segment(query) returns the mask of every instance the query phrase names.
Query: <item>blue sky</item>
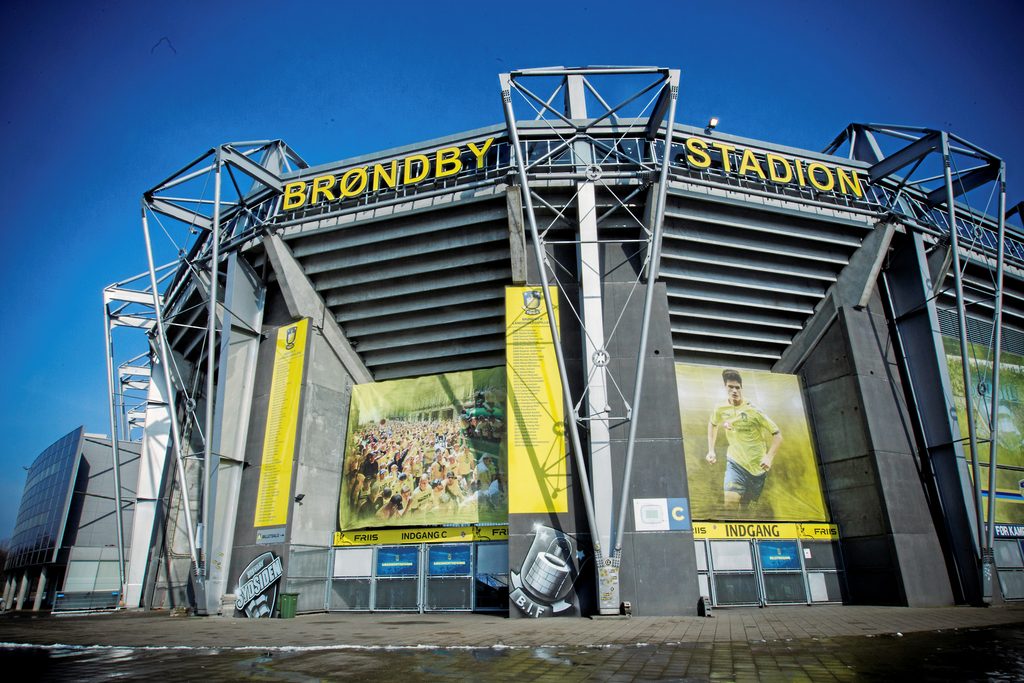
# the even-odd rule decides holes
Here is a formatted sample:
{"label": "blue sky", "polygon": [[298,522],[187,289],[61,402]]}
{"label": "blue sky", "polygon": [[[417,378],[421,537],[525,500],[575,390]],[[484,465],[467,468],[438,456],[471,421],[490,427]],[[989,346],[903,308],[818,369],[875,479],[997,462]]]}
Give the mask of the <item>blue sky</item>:
{"label": "blue sky", "polygon": [[138,211],[140,194],[210,147],[235,140],[283,138],[312,165],[500,122],[502,114],[497,74],[511,69],[551,65],[636,64],[678,67],[683,73],[677,121],[702,125],[715,114],[726,132],[819,151],[851,121],[896,123],[950,130],[1007,160],[1011,203],[1024,199],[1024,97],[1019,69],[1024,60],[1020,29],[1024,6],[1017,2],[670,2],[631,5],[592,0],[562,5],[549,2],[347,3],[54,1],[7,0],[0,9],[0,128],[7,161],[0,169],[2,260],[0,271],[0,376],[5,387],[0,412],[5,442],[0,452],[0,538],[10,536],[27,466],[42,449],[81,423],[91,432],[108,433],[101,289],[147,268]]}

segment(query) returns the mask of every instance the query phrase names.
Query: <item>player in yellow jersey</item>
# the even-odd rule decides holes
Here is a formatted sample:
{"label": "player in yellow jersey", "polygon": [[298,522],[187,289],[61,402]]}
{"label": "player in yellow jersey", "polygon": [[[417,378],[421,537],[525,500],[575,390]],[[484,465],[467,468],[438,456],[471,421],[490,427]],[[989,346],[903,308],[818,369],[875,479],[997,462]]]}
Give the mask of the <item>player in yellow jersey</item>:
{"label": "player in yellow jersey", "polygon": [[715,464],[717,460],[715,448],[719,430],[724,428],[728,444],[726,469],[724,480],[724,503],[728,509],[747,508],[760,497],[769,471],[783,439],[780,429],[769,417],[743,398],[742,391],[742,378],[736,370],[726,369],[722,374],[728,401],[715,409],[708,423],[708,451],[706,457],[708,463]]}

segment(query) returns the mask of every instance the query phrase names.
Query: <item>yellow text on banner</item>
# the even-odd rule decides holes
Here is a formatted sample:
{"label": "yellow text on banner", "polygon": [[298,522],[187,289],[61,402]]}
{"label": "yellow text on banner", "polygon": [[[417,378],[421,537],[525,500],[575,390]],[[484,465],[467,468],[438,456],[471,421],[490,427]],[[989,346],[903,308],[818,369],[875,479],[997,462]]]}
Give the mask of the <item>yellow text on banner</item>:
{"label": "yellow text on banner", "polygon": [[[568,511],[563,395],[554,346],[542,289],[538,287],[507,287],[506,292],[506,354],[508,419],[509,513],[555,513]],[[553,308],[557,322],[558,299],[556,290],[550,289]]]}
{"label": "yellow text on banner", "polygon": [[298,322],[279,329],[277,339],[263,450],[263,455],[257,499],[254,526],[261,527],[287,524],[292,472],[304,362],[308,320],[304,319]]}
{"label": "yellow text on banner", "polygon": [[693,526],[694,538],[719,540],[728,539],[754,539],[761,540],[784,539],[821,540],[839,540],[838,528],[835,524],[813,522],[809,523],[745,522],[730,522],[726,521],[706,522],[694,521]]}
{"label": "yellow text on banner", "polygon": [[396,528],[352,531],[339,531],[334,533],[333,545],[337,547],[350,546],[467,542],[508,541],[508,526],[460,526],[451,527]]}

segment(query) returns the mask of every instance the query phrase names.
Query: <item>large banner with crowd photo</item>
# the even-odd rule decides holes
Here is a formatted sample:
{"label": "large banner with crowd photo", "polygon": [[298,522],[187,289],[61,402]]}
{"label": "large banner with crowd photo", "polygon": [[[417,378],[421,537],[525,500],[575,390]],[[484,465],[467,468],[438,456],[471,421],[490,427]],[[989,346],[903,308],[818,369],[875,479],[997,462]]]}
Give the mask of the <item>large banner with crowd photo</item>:
{"label": "large banner with crowd photo", "polygon": [[827,521],[827,517],[816,458],[798,376],[761,371],[683,364],[676,364],[676,374],[692,519],[697,520],[746,520],[780,522],[800,522]]}
{"label": "large banner with crowd photo", "polygon": [[505,437],[506,386],[505,367],[498,367],[353,386],[339,504],[339,530],[362,528],[487,523],[508,523],[507,464]]}
{"label": "large banner with crowd photo", "polygon": [[[1024,356],[1003,351],[1000,355],[998,419],[997,438],[996,497],[995,522],[1017,524],[1024,523]],[[978,458],[984,496],[984,515],[988,516],[988,500],[991,427],[992,362],[990,348],[969,343],[969,357],[973,376],[972,399],[975,410],[975,426],[979,452]],[[971,464],[971,454],[967,444],[968,435],[962,361],[959,342],[955,339],[943,337],[953,396],[961,432],[965,457]]]}

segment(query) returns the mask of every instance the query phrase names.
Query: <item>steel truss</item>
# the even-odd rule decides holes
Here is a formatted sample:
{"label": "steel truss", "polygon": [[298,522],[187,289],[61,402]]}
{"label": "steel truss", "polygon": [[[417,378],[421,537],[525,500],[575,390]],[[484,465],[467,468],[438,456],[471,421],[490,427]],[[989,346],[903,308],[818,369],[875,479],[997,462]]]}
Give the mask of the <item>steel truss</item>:
{"label": "steel truss", "polygon": [[[661,137],[663,150],[670,149],[678,93],[679,71],[662,68],[554,68],[514,71],[500,76],[505,115],[556,353],[565,404],[567,426],[595,554],[601,614],[619,614],[619,573],[655,280],[657,279],[669,165],[667,154],[657,155],[655,141]],[[626,384],[612,375],[608,350],[632,293],[644,289],[643,313],[631,399],[622,394]],[[602,246],[632,244],[644,260],[632,285],[631,295],[612,319],[604,314],[611,308],[602,296]],[[568,373],[551,300],[551,281],[564,288],[568,276],[571,288],[580,288],[579,304],[567,303],[583,334],[583,389],[577,392]],[[609,436],[612,422],[629,422],[624,474],[618,485],[620,503],[617,517],[612,516],[614,489]],[[628,154],[618,146],[629,134],[645,133],[648,151]],[[570,266],[558,261],[558,245],[573,245],[578,261]],[[625,415],[611,415],[609,393],[615,391],[625,407]],[[532,154],[531,140],[557,138],[558,143]],[[584,459],[579,428],[588,430],[589,462]],[[602,94],[626,87],[613,107]],[[538,226],[538,204],[552,216],[546,225]],[[542,98],[533,90],[548,85],[554,89]],[[588,113],[588,99],[602,110],[596,116]],[[562,94],[565,107],[558,109],[552,104]],[[648,211],[638,216],[646,192]],[[530,121],[516,115],[517,109],[529,112]],[[606,332],[607,320],[615,321]],[[602,202],[610,207],[601,212]]]}
{"label": "steel truss", "polygon": [[[153,372],[159,372],[170,397],[167,402],[173,450],[196,592],[197,612],[207,612],[205,582],[209,575],[208,560],[212,553],[214,508],[211,499],[211,478],[222,454],[213,451],[213,437],[216,427],[215,385],[220,355],[218,336],[227,324],[248,325],[226,308],[221,283],[227,257],[265,229],[278,210],[283,184],[281,173],[309,166],[281,140],[228,143],[209,150],[144,194],[140,213],[149,267],[148,272],[104,289],[111,433],[115,462],[119,463],[117,440],[130,438],[147,406],[145,402],[127,405],[127,390],[144,391]],[[143,330],[149,337],[149,351],[116,366],[111,329],[121,326]],[[197,458],[201,464],[201,498],[197,520],[193,520],[185,462]],[[126,585],[120,513],[117,522],[122,594]],[[151,233],[151,218],[168,240],[155,248]],[[169,244],[173,260],[158,268],[154,255],[167,255]]]}
{"label": "steel truss", "polygon": [[[1006,211],[1006,167],[1000,158],[952,133],[924,128],[873,124],[852,124],[824,150],[833,154],[846,144],[850,157],[873,163],[868,175],[873,186],[886,189],[885,201],[889,214],[907,225],[938,238],[935,248],[946,250],[937,273],[932,273],[933,292],[928,304],[931,308],[946,286],[947,276],[952,275],[965,394],[968,435],[966,439],[970,455],[976,555],[980,565],[983,601],[990,601],[994,583],[995,501],[998,452],[999,369],[1002,346],[1003,279],[1006,257],[1016,255],[1020,249],[1009,250],[1006,220],[1020,211],[1020,205]],[[963,274],[969,261],[981,262],[991,277],[992,328],[987,357],[991,359],[990,371],[974,356],[968,343],[967,309],[981,300],[966,300]],[[989,444],[989,476],[987,484],[987,519],[984,513],[986,498],[979,460],[981,444]],[[979,438],[978,417],[987,422],[989,437]],[[979,375],[978,393],[983,404],[975,408],[975,374]],[[996,204],[994,221],[989,215],[994,196]],[[980,209],[971,205],[981,199],[987,203]],[[898,147],[887,154],[882,147]],[[954,405],[952,395],[946,397],[949,406]]]}

